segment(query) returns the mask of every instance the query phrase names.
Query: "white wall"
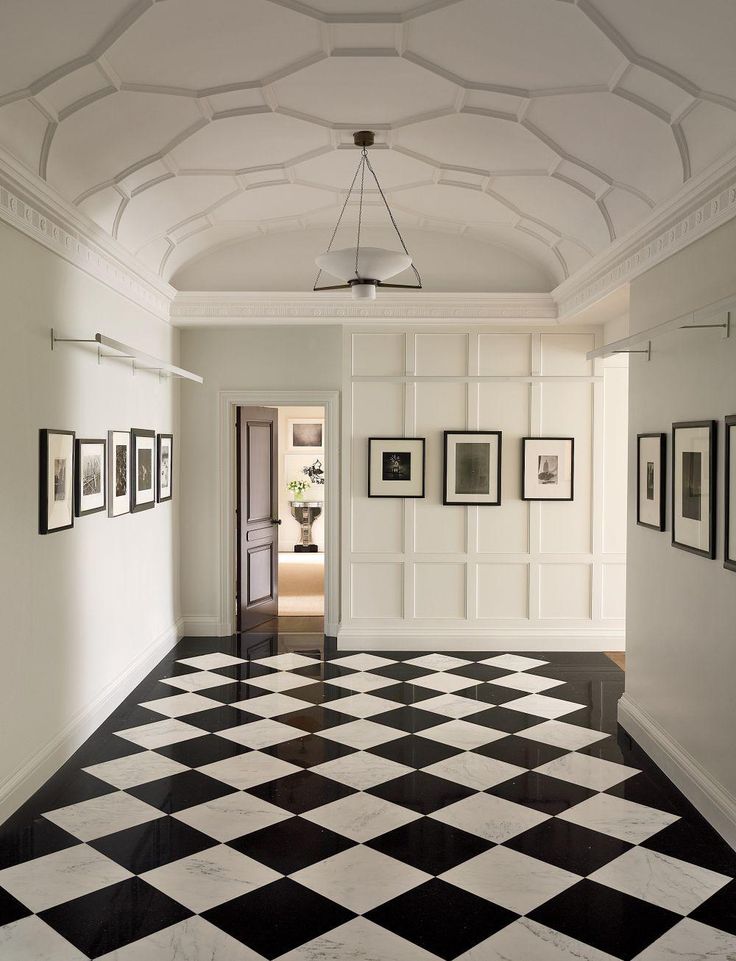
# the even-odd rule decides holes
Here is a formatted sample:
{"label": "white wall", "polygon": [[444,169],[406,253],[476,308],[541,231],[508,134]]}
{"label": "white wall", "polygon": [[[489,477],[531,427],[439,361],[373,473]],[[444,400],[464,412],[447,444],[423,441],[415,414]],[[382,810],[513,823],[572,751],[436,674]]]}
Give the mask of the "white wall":
{"label": "white wall", "polygon": [[[319,458],[325,466],[326,460],[324,448],[319,452],[307,455],[301,455],[290,448],[288,442],[288,421],[297,418],[319,418],[324,420],[325,412],[323,407],[278,407],[278,452],[279,474],[279,516],[282,522],[279,531],[279,551],[293,552],[294,545],[301,542],[301,526],[292,515],[289,501],[294,497],[286,488],[287,478],[287,457],[292,455],[308,457],[313,460]],[[317,545],[319,552],[324,552],[325,512],[323,505],[322,513],[312,524],[312,542]],[[305,493],[304,500],[324,500],[324,487],[317,488],[313,485],[311,489]]]}
{"label": "white wall", "polygon": [[[525,648],[615,649],[623,643],[626,470],[626,366],[620,360],[594,366],[584,356],[595,344],[595,333],[582,330],[507,331],[497,328],[372,329],[345,328],[344,450],[351,454],[343,459],[343,583],[341,646],[357,643],[377,648],[395,645]],[[503,433],[503,503],[501,507],[448,507],[442,505],[442,438],[444,429],[502,429]],[[407,435],[427,438],[426,497],[422,500],[368,499],[366,479],[368,437]],[[575,436],[575,499],[573,503],[528,503],[520,500],[522,436]]]}
{"label": "white wall", "polygon": [[174,643],[179,604],[177,522],[179,479],[175,473],[173,501],[142,513],[109,519],[105,512],[77,519],[74,529],[40,537],[38,530],[38,431],[43,427],[75,430],[78,437],[106,437],[108,429],[137,426],[175,433],[175,454],[181,450],[178,420],[178,387],[151,374],[132,375],[129,364],[107,361],[98,367],[95,352],[77,345],[61,345],[50,351],[50,327],[87,338],[99,330],[158,356],[176,359],[178,335],[172,328],[16,231],[0,223],[0,263],[3,269],[2,348],[0,352],[0,435],[4,439],[0,461],[0,609],[2,613],[3,682],[0,711],[0,820],[39,784],[102,719],[99,711],[112,709],[114,699],[126,693],[126,674],[145,665],[147,656],[160,657],[166,644]]}
{"label": "white wall", "polygon": [[[718,330],[704,331],[677,331],[653,342],[651,363],[632,357],[630,376],[630,462],[634,465],[636,433],[662,430],[668,434],[667,532],[659,533],[635,525],[635,471],[630,469],[629,512],[627,668],[622,720],[679,784],[736,846],[736,754],[733,743],[736,663],[736,575],[723,569],[723,416],[736,413],[736,336],[724,341]],[[732,221],[640,277],[631,286],[631,330],[640,330],[735,293],[734,254],[736,250],[736,222]],[[671,423],[703,419],[718,420],[717,560],[709,560],[671,547]]]}

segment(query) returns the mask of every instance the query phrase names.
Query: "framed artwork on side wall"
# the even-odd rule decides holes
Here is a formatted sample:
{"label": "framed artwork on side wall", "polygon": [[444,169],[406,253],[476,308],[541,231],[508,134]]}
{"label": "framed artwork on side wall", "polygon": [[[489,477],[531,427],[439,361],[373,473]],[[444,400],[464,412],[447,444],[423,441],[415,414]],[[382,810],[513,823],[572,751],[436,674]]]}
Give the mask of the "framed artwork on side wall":
{"label": "framed artwork on side wall", "polygon": [[725,538],[724,565],[726,569],[736,572],[736,414],[726,417],[725,426],[726,431],[725,440]]}
{"label": "framed artwork on side wall", "polygon": [[75,473],[75,507],[77,516],[81,517],[104,510],[106,505],[106,487],[105,483],[106,461],[106,441],[102,439],[76,439]]}
{"label": "framed artwork on side wall", "polygon": [[421,498],[425,496],[425,438],[389,438],[375,437],[369,439],[368,466],[368,497],[396,497]]}
{"label": "framed artwork on side wall", "polygon": [[547,437],[537,438],[525,437],[522,441],[522,499],[528,501],[572,501],[574,497],[574,438]]}
{"label": "framed artwork on side wall", "polygon": [[501,502],[501,475],[502,431],[444,431],[444,466],[443,505],[499,506]]}
{"label": "framed artwork on side wall", "polygon": [[157,453],[157,501],[162,502],[171,501],[173,492],[173,434],[158,434]]}
{"label": "framed artwork on side wall", "polygon": [[672,431],[672,544],[676,547],[711,559],[715,557],[716,511],[716,421],[702,421],[673,423]]}
{"label": "framed artwork on side wall", "polygon": [[131,495],[130,508],[131,512],[137,512],[155,507],[155,485],[156,445],[155,432],[152,430],[132,428],[131,433]]}
{"label": "framed artwork on side wall", "polygon": [[637,525],[664,532],[666,525],[666,434],[662,433],[637,434]]}
{"label": "framed artwork on side wall", "polygon": [[73,431],[42,429],[39,434],[39,534],[46,534],[69,529],[74,526],[74,469],[75,435]]}
{"label": "framed artwork on side wall", "polygon": [[114,517],[129,513],[130,509],[130,431],[108,431],[108,516]]}

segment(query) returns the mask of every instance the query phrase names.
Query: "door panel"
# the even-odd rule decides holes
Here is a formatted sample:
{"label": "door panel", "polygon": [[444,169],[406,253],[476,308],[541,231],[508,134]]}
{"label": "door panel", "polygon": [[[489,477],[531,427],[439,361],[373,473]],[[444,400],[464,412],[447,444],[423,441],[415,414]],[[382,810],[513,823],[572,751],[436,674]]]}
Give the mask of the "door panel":
{"label": "door panel", "polygon": [[277,435],[278,413],[276,409],[264,408],[238,407],[236,417],[237,455],[236,462],[237,482],[237,618],[239,631],[250,630],[278,614],[278,558]]}

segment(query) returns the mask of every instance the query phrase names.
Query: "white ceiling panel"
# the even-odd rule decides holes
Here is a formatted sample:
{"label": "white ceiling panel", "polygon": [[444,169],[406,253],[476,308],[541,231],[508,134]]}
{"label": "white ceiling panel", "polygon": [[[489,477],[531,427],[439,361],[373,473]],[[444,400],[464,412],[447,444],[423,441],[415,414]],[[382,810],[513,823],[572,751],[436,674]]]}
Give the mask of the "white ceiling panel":
{"label": "white ceiling panel", "polygon": [[334,206],[335,197],[333,193],[322,190],[295,184],[286,184],[273,187],[266,186],[248,190],[219,207],[213,214],[213,221],[220,222],[237,220],[257,223],[265,219],[277,219],[301,215],[328,206]]}

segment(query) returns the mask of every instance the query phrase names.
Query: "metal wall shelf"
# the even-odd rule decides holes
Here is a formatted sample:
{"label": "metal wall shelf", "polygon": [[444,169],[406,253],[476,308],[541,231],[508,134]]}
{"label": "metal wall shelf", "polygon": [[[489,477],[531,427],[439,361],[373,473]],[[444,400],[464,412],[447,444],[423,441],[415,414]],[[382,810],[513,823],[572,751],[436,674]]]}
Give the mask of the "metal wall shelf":
{"label": "metal wall shelf", "polygon": [[[171,376],[203,384],[203,377],[197,374],[182,368],[123,343],[98,332],[91,338],[81,338],[59,335],[51,327],[51,349],[55,350],[55,345],[59,343],[88,343],[97,345],[98,364],[105,358],[120,360],[131,360],[133,372],[140,370],[158,372],[160,376]],[[103,348],[115,352],[111,353],[103,352]]]}

